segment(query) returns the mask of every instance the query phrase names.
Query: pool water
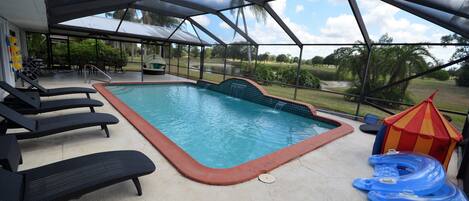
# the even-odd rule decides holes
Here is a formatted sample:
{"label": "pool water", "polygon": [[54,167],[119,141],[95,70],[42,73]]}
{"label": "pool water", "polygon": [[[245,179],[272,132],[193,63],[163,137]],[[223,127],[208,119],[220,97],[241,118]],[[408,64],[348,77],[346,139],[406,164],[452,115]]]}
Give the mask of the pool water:
{"label": "pool water", "polygon": [[337,126],[296,115],[276,109],[253,103],[189,84],[155,84],[153,85],[124,85],[106,86],[112,93],[155,127],[202,165],[212,168],[230,168],[261,157],[302,141],[313,136],[326,132]]}

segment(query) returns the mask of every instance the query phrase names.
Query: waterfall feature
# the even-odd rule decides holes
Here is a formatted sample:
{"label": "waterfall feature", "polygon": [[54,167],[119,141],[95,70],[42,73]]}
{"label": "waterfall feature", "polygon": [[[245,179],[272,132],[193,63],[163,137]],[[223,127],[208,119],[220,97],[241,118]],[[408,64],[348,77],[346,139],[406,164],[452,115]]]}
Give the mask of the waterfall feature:
{"label": "waterfall feature", "polygon": [[282,101],[278,101],[274,107],[274,111],[275,110],[281,111],[283,108],[287,103],[286,103]]}
{"label": "waterfall feature", "polygon": [[244,96],[246,85],[242,84],[234,83],[231,84],[230,95],[237,98],[242,98]]}

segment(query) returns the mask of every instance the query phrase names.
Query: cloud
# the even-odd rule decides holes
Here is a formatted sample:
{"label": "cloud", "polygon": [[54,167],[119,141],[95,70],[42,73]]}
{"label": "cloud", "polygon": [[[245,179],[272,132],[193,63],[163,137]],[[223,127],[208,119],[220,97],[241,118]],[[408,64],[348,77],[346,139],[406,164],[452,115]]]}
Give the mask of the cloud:
{"label": "cloud", "polygon": [[337,43],[348,43],[358,41],[364,41],[360,31],[355,18],[353,15],[343,14],[336,17],[331,17],[326,20],[325,28],[320,28],[321,38],[325,38],[326,41],[329,42],[335,41]]}
{"label": "cloud", "polygon": [[203,26],[207,27],[208,26],[209,26],[211,22],[209,18],[205,15],[199,15],[191,18],[193,19],[197,22]]}
{"label": "cloud", "polygon": [[[451,33],[446,30],[409,14],[395,7],[380,1],[372,0],[358,0],[359,6],[370,36],[373,40],[377,40],[383,35],[387,33],[394,39],[394,42],[439,42],[442,36]],[[319,31],[313,32],[309,24],[302,24],[292,20],[287,11],[287,0],[277,0],[269,3],[284,22],[303,43],[352,43],[358,40],[363,41],[363,38],[351,10],[335,16],[331,16],[326,19],[320,27],[314,27]],[[293,42],[285,32],[279,26],[273,19],[268,18],[265,24],[260,22],[256,23],[248,23],[249,35],[259,43],[293,44]],[[303,58],[311,58],[317,55],[326,56],[339,46],[305,46]],[[273,54],[286,54],[299,55],[298,47],[276,46],[265,46],[260,49],[259,53],[269,52]],[[455,48],[448,48],[430,48],[431,52],[440,60],[447,61]],[[299,4],[292,8],[296,13],[301,12],[312,12],[304,9],[319,0],[308,0]],[[340,5],[348,7],[347,1],[343,0],[327,0],[332,7]],[[253,14],[246,8],[246,17],[254,21]]]}
{"label": "cloud", "polygon": [[300,4],[298,4],[297,6],[296,4],[295,11],[297,13],[299,13],[303,11],[304,10],[304,6]]}
{"label": "cloud", "polygon": [[231,29],[231,27],[227,24],[224,22],[220,22],[219,25],[220,28],[225,29]]}

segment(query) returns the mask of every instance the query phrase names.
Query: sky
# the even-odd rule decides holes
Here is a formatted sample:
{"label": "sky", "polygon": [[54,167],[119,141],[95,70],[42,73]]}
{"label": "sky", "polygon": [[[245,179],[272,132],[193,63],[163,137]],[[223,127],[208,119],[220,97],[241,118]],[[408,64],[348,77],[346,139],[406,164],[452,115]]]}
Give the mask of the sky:
{"label": "sky", "polygon": [[[276,0],[269,3],[276,12],[295,34],[302,43],[353,43],[363,39],[347,0]],[[393,38],[395,42],[440,42],[441,36],[447,35],[451,32],[432,23],[378,0],[356,0],[363,17],[371,39],[376,41],[386,33]],[[293,42],[274,20],[269,15],[264,23],[257,20],[248,7],[244,9],[246,15],[248,34],[258,43],[293,44]],[[198,22],[226,42],[245,41],[238,35],[233,39],[234,30],[213,14],[193,17]],[[327,56],[340,46],[311,46],[304,49],[303,58],[307,59],[316,56]],[[260,46],[259,53],[268,52],[272,54],[289,54],[293,56],[299,56],[299,48],[294,46]],[[443,62],[448,61],[454,51],[454,48],[431,47],[430,50],[439,61]],[[223,11],[225,15],[233,21],[236,19],[230,11]],[[243,25],[240,20],[239,27],[244,30]],[[229,1],[227,0],[204,0],[208,1]]]}
{"label": "sky", "polygon": [[[303,44],[328,43],[353,43],[364,40],[349,5],[348,0],[275,0],[268,3]],[[357,0],[358,5],[371,39],[376,41],[386,33],[397,42],[410,43],[423,42],[440,42],[441,37],[453,33],[445,29],[379,0]],[[244,8],[248,35],[259,44],[294,44],[293,40],[289,37],[269,14],[265,21],[257,20],[249,6]],[[218,17],[212,14],[193,17],[193,19],[227,43],[246,41],[240,34],[234,34],[234,30]],[[309,59],[315,56],[326,56],[332,53],[335,49],[347,46],[305,46],[303,53],[303,59]],[[261,46],[259,48],[259,55],[268,52],[272,54],[289,54],[294,57],[299,55],[300,49],[296,46]],[[447,47],[431,46],[430,51],[441,63],[448,62],[455,50],[455,47]],[[200,0],[205,4],[220,8],[229,5],[231,0]],[[221,12],[232,21],[236,21],[237,10]],[[201,39],[211,43],[217,43],[197,28],[195,28]],[[195,35],[195,31],[187,21],[182,28],[186,31]],[[244,31],[243,19],[239,19],[238,27]]]}

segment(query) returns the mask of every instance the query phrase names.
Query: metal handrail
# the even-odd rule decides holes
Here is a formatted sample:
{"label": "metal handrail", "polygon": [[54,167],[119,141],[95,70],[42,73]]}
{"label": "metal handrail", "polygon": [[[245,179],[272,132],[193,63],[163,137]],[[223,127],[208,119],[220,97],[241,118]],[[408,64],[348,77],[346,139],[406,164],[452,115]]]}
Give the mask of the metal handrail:
{"label": "metal handrail", "polygon": [[[100,81],[108,83],[112,81],[112,77],[94,65],[90,64],[88,64],[84,66],[84,77],[85,83],[91,83],[91,79],[92,80]],[[108,80],[92,79],[91,76],[92,69],[94,69],[96,70],[106,77]],[[91,75],[87,76],[88,72]],[[87,68],[90,68],[88,71]]]}

